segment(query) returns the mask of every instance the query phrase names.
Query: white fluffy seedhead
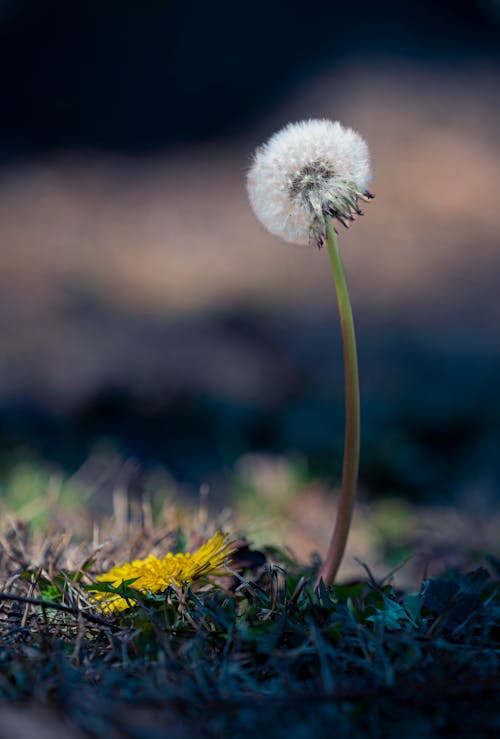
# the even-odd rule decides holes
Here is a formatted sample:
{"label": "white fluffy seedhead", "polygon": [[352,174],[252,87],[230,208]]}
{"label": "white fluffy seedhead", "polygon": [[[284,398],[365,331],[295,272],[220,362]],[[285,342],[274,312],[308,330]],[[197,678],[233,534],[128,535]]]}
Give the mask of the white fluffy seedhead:
{"label": "white fluffy seedhead", "polygon": [[312,242],[321,246],[326,234],[325,218],[333,217],[346,226],[355,219],[355,214],[361,215],[359,200],[369,200],[374,198],[365,187],[372,177],[368,147],[363,138],[352,129],[343,127],[340,123],[327,120],[310,120],[288,125],[272,136],[267,143],[257,149],[253,164],[247,176],[247,187],[251,206],[256,216],[270,232],[292,243],[306,244]]}

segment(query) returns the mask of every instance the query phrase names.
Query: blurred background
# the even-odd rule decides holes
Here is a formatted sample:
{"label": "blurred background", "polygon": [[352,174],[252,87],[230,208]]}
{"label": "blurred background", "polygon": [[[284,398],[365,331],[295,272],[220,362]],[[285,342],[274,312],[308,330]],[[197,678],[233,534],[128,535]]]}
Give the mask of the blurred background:
{"label": "blurred background", "polygon": [[309,117],[331,117],[359,130],[371,145],[376,200],[341,241],[358,330],[362,399],[361,507],[350,553],[365,556],[369,542],[383,538],[396,560],[420,544],[448,551],[441,537],[472,550],[497,547],[500,420],[498,323],[500,319],[500,1],[322,2],[182,3],[176,0],[69,3],[0,0],[0,477],[4,510],[15,509],[20,516],[56,516],[66,505],[80,516],[107,511],[117,489],[191,505],[199,496],[214,510],[236,510],[255,541],[292,541],[301,557],[327,544],[341,469],[343,438],[343,370],[336,301],[326,253],[274,240],[255,220],[246,201],[245,176],[254,148],[285,123]]}

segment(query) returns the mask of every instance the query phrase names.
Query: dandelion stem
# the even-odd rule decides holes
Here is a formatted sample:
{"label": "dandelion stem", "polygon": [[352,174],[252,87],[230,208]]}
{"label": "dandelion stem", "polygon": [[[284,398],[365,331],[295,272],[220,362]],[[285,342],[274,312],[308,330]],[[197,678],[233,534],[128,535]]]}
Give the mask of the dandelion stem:
{"label": "dandelion stem", "polygon": [[348,289],[338,246],[337,238],[331,218],[326,218],[327,246],[333,273],[339,310],[342,336],[344,359],[345,403],[345,425],[344,452],[341,493],[335,526],[324,563],[321,568],[315,587],[317,588],[322,579],[326,586],[332,584],[338,572],[345,550],[354,507],[359,464],[360,430],[360,410],[358,364],[354,323]]}

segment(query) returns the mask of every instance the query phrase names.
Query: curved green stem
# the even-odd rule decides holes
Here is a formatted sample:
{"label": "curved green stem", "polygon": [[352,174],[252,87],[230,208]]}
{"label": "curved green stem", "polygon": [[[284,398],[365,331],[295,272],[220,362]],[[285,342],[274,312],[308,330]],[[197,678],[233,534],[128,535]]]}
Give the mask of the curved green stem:
{"label": "curved green stem", "polygon": [[317,588],[322,579],[326,586],[332,584],[338,572],[345,550],[354,507],[359,464],[360,430],[360,409],[358,368],[356,342],[354,324],[348,290],[337,241],[337,238],[331,218],[326,218],[327,246],[333,272],[340,317],[344,358],[345,402],[345,431],[342,485],[336,522],[326,557],[320,571],[315,587]]}

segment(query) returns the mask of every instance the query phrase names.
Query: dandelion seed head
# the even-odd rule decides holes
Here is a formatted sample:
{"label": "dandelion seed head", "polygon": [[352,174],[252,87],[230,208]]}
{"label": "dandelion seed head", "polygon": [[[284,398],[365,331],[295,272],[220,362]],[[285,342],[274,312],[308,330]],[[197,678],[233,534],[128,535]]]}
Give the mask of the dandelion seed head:
{"label": "dandelion seed head", "polygon": [[247,187],[251,206],[256,216],[270,232],[292,243],[305,244],[313,242],[321,245],[325,237],[325,219],[331,216],[346,226],[360,213],[359,200],[367,200],[374,197],[365,189],[372,175],[368,147],[363,138],[352,129],[343,127],[340,123],[327,120],[308,120],[286,126],[271,137],[267,143],[257,149],[252,166],[247,176]]}

